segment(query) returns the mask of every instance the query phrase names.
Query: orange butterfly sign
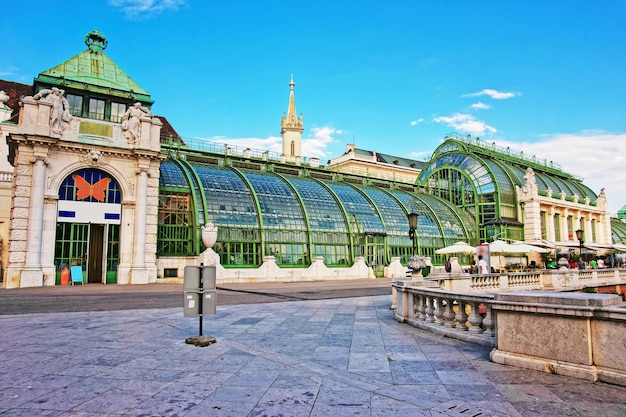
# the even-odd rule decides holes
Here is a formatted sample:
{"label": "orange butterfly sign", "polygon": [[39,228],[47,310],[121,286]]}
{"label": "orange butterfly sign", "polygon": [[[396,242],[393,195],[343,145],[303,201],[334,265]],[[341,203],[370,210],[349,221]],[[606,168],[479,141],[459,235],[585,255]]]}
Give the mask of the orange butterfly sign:
{"label": "orange butterfly sign", "polygon": [[75,182],[76,188],[76,200],[83,200],[91,196],[98,201],[104,202],[108,185],[111,180],[110,178],[104,178],[98,181],[94,184],[90,184],[89,182],[79,175],[74,175],[73,178]]}

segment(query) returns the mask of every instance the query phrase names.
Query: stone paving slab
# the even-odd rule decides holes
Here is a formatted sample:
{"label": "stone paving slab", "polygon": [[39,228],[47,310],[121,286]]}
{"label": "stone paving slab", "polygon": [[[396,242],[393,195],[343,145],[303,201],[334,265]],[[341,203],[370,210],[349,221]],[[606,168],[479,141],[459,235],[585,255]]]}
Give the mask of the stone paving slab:
{"label": "stone paving slab", "polygon": [[443,337],[394,321],[390,295],[353,298],[221,306],[215,315],[203,318],[204,334],[216,337],[218,342],[205,348],[184,343],[187,337],[198,335],[198,318],[183,316],[182,308],[13,315],[0,316],[0,416],[230,416],[425,416],[502,416],[529,417],[540,416],[626,416],[626,388],[489,363],[489,348]]}

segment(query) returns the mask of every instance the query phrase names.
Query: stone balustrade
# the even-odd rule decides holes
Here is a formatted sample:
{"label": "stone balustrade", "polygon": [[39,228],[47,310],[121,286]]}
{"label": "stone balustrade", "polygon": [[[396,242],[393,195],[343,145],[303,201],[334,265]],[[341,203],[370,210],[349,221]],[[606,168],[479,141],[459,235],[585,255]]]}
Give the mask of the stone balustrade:
{"label": "stone balustrade", "polygon": [[13,176],[14,176],[13,172],[9,172],[3,171],[4,172],[0,172],[0,183],[12,183],[13,181]]}
{"label": "stone balustrade", "polygon": [[[400,280],[392,282],[393,304],[396,320],[435,333],[470,342],[493,347],[491,358],[494,362],[532,369],[594,381],[600,381],[626,386],[626,304],[619,295],[570,292],[587,287],[625,284],[625,269],[607,269],[603,270],[583,270],[539,271],[530,273],[445,276],[432,277],[428,280]],[[465,291],[450,290],[462,287]]]}
{"label": "stone balustrade", "polygon": [[425,281],[438,283],[440,289],[462,293],[498,293],[503,291],[520,290],[576,291],[588,287],[595,287],[615,285],[626,285],[626,269],[622,268],[609,269],[581,270],[576,269],[540,270],[516,273],[470,274],[465,273],[429,275]]}
{"label": "stone balustrade", "polygon": [[423,287],[404,285],[409,283],[400,281],[394,284],[396,291],[396,308],[395,317],[398,321],[439,334],[487,346],[495,346],[495,332],[491,306],[494,296],[485,294],[481,295],[476,294],[472,295]]}

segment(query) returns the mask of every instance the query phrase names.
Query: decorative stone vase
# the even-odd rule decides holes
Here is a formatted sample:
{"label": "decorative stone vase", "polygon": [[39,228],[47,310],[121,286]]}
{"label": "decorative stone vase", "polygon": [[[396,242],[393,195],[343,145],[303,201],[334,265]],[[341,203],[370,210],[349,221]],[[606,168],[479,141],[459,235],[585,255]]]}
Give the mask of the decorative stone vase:
{"label": "decorative stone vase", "polygon": [[218,229],[211,221],[202,227],[202,231],[201,235],[202,237],[202,241],[204,245],[207,249],[212,249],[216,242],[217,238]]}

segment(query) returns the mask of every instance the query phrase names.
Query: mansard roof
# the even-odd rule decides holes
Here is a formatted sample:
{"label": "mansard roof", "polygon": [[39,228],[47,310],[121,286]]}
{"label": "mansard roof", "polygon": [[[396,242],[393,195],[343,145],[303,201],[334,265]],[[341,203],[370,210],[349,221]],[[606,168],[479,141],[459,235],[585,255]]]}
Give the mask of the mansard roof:
{"label": "mansard roof", "polygon": [[103,51],[106,47],[108,42],[100,32],[96,30],[87,34],[85,38],[87,49],[64,62],[39,74],[34,82],[36,90],[41,85],[48,86],[53,85],[68,88],[93,91],[112,96],[116,96],[138,101],[148,104],[153,103],[148,92],[141,87],[109,58]]}

